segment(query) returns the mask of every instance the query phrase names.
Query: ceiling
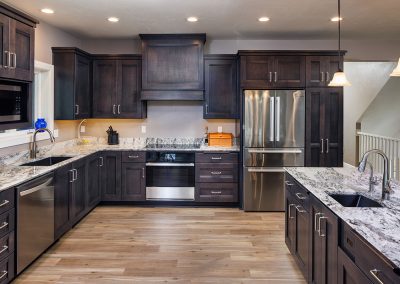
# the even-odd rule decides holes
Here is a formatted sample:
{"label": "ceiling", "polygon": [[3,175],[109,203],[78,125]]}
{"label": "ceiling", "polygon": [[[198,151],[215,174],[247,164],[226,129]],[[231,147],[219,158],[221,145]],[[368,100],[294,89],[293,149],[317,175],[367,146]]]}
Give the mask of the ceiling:
{"label": "ceiling", "polygon": [[[43,21],[80,37],[91,38],[137,38],[139,33],[193,33],[204,32],[210,38],[239,39],[322,39],[333,38],[337,35],[336,24],[329,19],[337,14],[337,0],[9,0],[5,2]],[[398,39],[400,30],[400,0],[342,0],[343,30],[343,37],[355,39]],[[56,11],[50,16],[39,11],[45,7]],[[190,23],[185,20],[190,16],[195,16],[199,18],[199,23]],[[112,15],[121,19],[118,23],[111,23],[106,20]],[[261,23],[256,20],[262,16],[270,17],[270,22]]]}

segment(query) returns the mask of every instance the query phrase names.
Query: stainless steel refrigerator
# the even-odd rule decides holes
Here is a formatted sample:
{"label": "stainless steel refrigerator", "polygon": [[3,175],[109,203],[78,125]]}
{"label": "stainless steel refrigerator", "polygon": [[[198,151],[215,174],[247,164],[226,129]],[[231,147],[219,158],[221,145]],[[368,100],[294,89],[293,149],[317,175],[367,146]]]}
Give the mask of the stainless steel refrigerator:
{"label": "stainless steel refrigerator", "polygon": [[244,95],[244,123],[243,128],[244,132],[243,173],[244,180],[243,207],[245,211],[284,211],[284,171],[283,167],[304,166],[305,122],[305,90],[245,90]]}

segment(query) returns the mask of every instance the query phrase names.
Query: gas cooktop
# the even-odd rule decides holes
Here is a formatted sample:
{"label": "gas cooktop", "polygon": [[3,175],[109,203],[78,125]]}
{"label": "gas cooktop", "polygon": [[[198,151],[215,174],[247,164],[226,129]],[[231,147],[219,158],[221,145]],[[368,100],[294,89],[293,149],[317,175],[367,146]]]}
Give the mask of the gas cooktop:
{"label": "gas cooktop", "polygon": [[202,146],[199,144],[149,144],[144,148],[149,149],[178,149],[176,150],[183,149],[198,149]]}

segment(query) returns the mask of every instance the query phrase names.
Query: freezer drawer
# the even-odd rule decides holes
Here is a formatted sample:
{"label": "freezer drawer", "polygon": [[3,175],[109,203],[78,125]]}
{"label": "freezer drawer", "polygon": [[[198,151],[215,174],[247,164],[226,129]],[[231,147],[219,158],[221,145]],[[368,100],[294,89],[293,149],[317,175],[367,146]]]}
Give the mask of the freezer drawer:
{"label": "freezer drawer", "polygon": [[248,167],[295,167],[295,166],[299,167],[304,166],[304,148],[272,148],[268,149],[262,148],[244,148],[244,165]]}
{"label": "freezer drawer", "polygon": [[243,206],[245,211],[284,211],[284,169],[282,168],[272,168],[244,167],[244,181]]}

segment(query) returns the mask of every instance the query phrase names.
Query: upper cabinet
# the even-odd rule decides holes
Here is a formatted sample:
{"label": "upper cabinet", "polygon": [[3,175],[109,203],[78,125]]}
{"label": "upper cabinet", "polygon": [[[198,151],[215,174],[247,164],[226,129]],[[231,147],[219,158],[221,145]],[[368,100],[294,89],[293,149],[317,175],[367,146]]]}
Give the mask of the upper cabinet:
{"label": "upper cabinet", "polygon": [[239,118],[238,85],[237,78],[238,77],[237,66],[237,55],[205,55],[205,97],[203,118],[208,119],[227,119],[229,118],[234,119]]}
{"label": "upper cabinet", "polygon": [[0,7],[0,77],[7,79],[25,81],[33,81],[34,65],[34,29],[37,23],[36,20],[2,3],[1,2]]}
{"label": "upper cabinet", "polygon": [[142,44],[142,89],[141,98],[144,100],[204,100],[204,70],[203,51],[206,38],[205,34],[181,34],[177,35],[171,34],[141,34]]}
{"label": "upper cabinet", "polygon": [[94,58],[93,65],[93,118],[146,118],[146,103],[140,100],[141,82],[141,60],[139,55],[126,55],[122,56],[99,56]]}
{"label": "upper cabinet", "polygon": [[89,118],[91,115],[91,60],[89,54],[76,48],[52,48],[53,52],[53,56],[55,91],[55,119],[60,119],[68,120]]}
{"label": "upper cabinet", "polygon": [[339,67],[343,70],[343,61],[338,58],[338,56],[325,56],[306,56],[306,72],[307,76],[306,81],[307,87],[327,87],[332,78],[334,73],[338,71]]}
{"label": "upper cabinet", "polygon": [[240,84],[242,88],[278,88],[284,87],[289,88],[298,88],[305,87],[305,56],[301,55],[281,54],[277,54],[266,52],[239,51],[240,59]]}

